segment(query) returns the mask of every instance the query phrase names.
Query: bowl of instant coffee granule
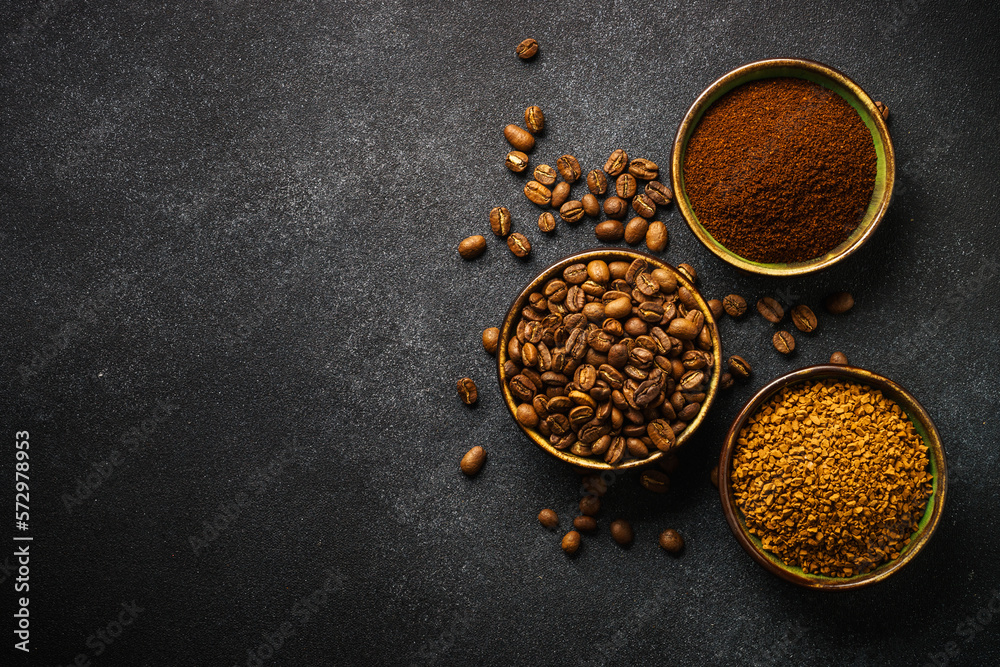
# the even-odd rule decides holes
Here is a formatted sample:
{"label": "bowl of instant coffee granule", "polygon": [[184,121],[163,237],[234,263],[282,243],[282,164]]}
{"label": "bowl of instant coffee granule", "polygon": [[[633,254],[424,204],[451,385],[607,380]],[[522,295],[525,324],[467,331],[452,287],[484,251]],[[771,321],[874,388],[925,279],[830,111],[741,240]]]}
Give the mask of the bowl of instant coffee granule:
{"label": "bowl of instant coffee granule", "polygon": [[947,488],[944,451],[937,430],[923,407],[897,383],[864,369],[833,365],[820,365],[800,369],[777,378],[758,392],[742,409],[729,430],[720,456],[718,480],[724,514],[738,542],[757,562],[776,575],[801,586],[819,589],[852,589],[883,580],[910,562],[929,540],[940,520]]}
{"label": "bowl of instant coffee granule", "polygon": [[551,265],[529,283],[515,299],[501,326],[497,346],[497,372],[501,393],[516,422],[531,440],[554,457],[581,467],[602,470],[619,470],[645,467],[686,442],[701,424],[715,397],[721,377],[721,346],[717,326],[709,306],[685,274],[649,254],[603,247],[571,255]]}
{"label": "bowl of instant coffee granule", "polygon": [[893,148],[886,122],[871,98],[847,76],[823,64],[801,59],[773,59],[749,63],[726,74],[706,89],[692,105],[678,128],[672,154],[672,182],[678,207],[695,236],[715,255],[746,272],[778,276],[802,275],[830,266],[856,251],[874,233],[889,204],[894,184],[895,164]]}

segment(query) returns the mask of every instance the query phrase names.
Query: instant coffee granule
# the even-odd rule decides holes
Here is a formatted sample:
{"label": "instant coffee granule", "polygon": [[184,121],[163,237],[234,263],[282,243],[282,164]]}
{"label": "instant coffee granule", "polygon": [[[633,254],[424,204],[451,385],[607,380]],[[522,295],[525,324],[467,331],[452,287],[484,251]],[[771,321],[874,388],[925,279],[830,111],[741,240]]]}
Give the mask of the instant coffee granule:
{"label": "instant coffee granule", "polygon": [[787,564],[801,567],[806,573],[845,577],[866,573],[888,560],[896,559],[907,545],[924,512],[932,488],[927,448],[909,419],[897,404],[877,390],[860,384],[829,380],[791,384],[766,402],[740,432],[732,464],[731,478],[736,504],[744,515],[749,531],[761,539],[762,546]]}

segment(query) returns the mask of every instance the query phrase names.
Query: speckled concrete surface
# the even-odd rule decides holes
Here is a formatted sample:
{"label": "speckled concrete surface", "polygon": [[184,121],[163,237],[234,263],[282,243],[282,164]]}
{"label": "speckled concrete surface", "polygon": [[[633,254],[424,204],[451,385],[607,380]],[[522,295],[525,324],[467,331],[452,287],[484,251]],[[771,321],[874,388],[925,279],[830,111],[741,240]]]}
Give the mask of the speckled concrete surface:
{"label": "speckled concrete surface", "polygon": [[[0,401],[5,433],[31,431],[31,659],[12,649],[10,614],[2,625],[17,664],[189,665],[579,665],[652,664],[986,665],[1000,662],[998,547],[997,289],[997,8],[985,3],[892,2],[871,10],[833,1],[808,8],[796,3],[346,3],[98,3],[55,0],[4,7],[0,71],[0,254],[4,388]],[[531,159],[550,162],[569,151],[589,170],[619,146],[667,165],[673,133],[689,103],[716,77],[747,61],[779,55],[810,57],[842,70],[890,108],[900,181],[890,212],[870,244],[847,261],[816,277],[782,282],[741,276],[701,249],[673,207],[661,215],[671,235],[664,259],[696,265],[705,295],[779,296],[813,304],[832,288],[853,290],[858,305],[844,317],[821,316],[821,327],[787,360],[769,348],[770,328],[758,319],[722,323],[724,348],[754,364],[754,380],[718,401],[665,497],[651,497],[630,477],[616,478],[601,515],[601,531],[570,561],[534,517],[543,506],[557,510],[565,531],[579,497],[578,476],[527,442],[504,410],[479,331],[499,322],[521,285],[553,260],[597,244],[587,222],[543,237],[517,176],[505,171],[502,129],[532,103],[544,108],[548,126]],[[892,580],[852,594],[818,595],[784,584],[755,564],[733,540],[707,476],[729,421],[754,390],[785,370],[825,360],[834,349],[906,386],[926,406],[944,435],[952,478],[946,514],[928,549]],[[530,260],[518,261],[488,231],[487,210],[502,202],[535,246]],[[479,478],[459,474],[459,456],[477,442],[491,454]],[[611,542],[605,526],[617,515],[632,519],[637,541],[626,551]],[[490,246],[482,258],[466,263],[454,251],[460,238],[485,232]],[[680,559],[663,554],[655,538],[667,526],[681,530],[689,545]],[[457,400],[454,381],[465,374],[479,382],[481,402],[470,410]],[[518,62],[513,46],[530,34],[542,44],[536,61]],[[142,608],[130,625],[117,626],[123,602]],[[13,448],[1,461],[10,480]]]}

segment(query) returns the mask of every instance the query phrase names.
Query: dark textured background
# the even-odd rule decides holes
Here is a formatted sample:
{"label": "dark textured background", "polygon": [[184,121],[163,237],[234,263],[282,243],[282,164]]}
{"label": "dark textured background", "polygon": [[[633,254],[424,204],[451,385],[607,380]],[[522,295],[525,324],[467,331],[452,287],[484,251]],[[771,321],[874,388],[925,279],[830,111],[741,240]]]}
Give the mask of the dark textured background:
{"label": "dark textured background", "polygon": [[[0,175],[4,479],[12,479],[14,431],[31,431],[31,664],[156,665],[253,665],[265,635],[291,630],[268,665],[677,664],[986,665],[1000,661],[998,570],[997,324],[998,15],[992,3],[888,2],[868,10],[846,3],[532,3],[302,2],[116,3],[51,0],[2,8]],[[746,61],[781,55],[809,57],[839,68],[889,107],[899,169],[897,194],[882,226],[866,248],[823,275],[783,282],[741,276],[701,249],[673,207],[661,215],[672,235],[664,259],[694,264],[707,296],[772,294],[813,304],[832,288],[851,289],[858,304],[846,317],[829,317],[789,360],[769,349],[770,328],[758,318],[722,323],[724,350],[752,361],[754,381],[722,398],[686,452],[670,495],[652,498],[630,476],[616,479],[601,515],[602,531],[569,560],[557,546],[579,499],[578,476],[527,442],[503,407],[479,331],[498,322],[521,285],[551,261],[596,244],[588,223],[541,236],[518,177],[504,170],[502,128],[534,103],[546,110],[547,129],[531,159],[538,163],[570,151],[590,170],[618,146],[667,166],[673,132],[690,102],[715,78]],[[892,580],[852,594],[825,595],[799,590],[756,566],[732,538],[707,477],[728,422],[754,390],[782,371],[825,360],[834,349],[908,387],[932,414],[946,442],[952,483],[944,520],[925,552]],[[484,257],[464,263],[454,250],[461,237],[487,231],[487,210],[504,202],[535,246],[530,261],[518,261],[492,236]],[[144,611],[108,646],[91,637],[133,600]],[[460,454],[478,442],[491,452],[484,471],[471,481],[457,471]],[[627,551],[612,543],[605,527],[615,515],[632,518],[637,540]],[[669,557],[655,544],[658,532],[676,526],[689,541],[682,558]],[[477,379],[482,399],[469,410],[455,396],[455,380],[465,374]],[[10,556],[4,556],[4,637],[12,643]],[[529,34],[543,45],[537,60],[522,64],[512,51]],[[561,513],[560,533],[545,532],[534,519],[543,506]],[[81,485],[97,466],[111,472],[90,493]],[[299,601],[319,590],[307,616]]]}

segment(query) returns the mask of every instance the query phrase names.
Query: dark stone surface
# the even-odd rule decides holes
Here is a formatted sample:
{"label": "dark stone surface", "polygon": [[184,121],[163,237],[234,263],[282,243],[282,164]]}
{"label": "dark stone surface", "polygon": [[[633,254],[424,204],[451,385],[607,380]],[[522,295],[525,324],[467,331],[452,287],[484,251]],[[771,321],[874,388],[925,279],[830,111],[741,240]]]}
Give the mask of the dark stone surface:
{"label": "dark stone surface", "polygon": [[[890,2],[866,10],[847,3],[674,3],[620,7],[613,3],[272,3],[99,3],[55,0],[4,7],[0,72],[0,266],[5,480],[13,477],[12,433],[31,431],[31,664],[69,664],[81,653],[95,665],[247,665],[268,634],[281,646],[265,665],[747,664],[984,665],[1000,662],[998,546],[997,311],[997,10],[993,4]],[[519,287],[552,260],[597,244],[587,222],[543,238],[534,225],[538,212],[518,193],[524,179],[503,169],[503,127],[536,103],[547,112],[547,129],[531,159],[549,162],[569,151],[589,170],[620,146],[666,165],[675,128],[693,98],[714,79],[743,62],[779,55],[805,56],[838,67],[891,109],[900,183],[888,216],[868,247],[828,272],[802,280],[772,281],[739,275],[701,249],[673,207],[663,214],[672,238],[663,258],[697,266],[707,296],[776,294],[814,304],[830,289],[851,289],[858,305],[843,318],[826,317],[789,360],[769,349],[770,328],[758,319],[723,323],[725,351],[744,355],[756,368],[752,382],[724,397],[687,451],[669,496],[652,498],[630,477],[617,479],[601,513],[601,530],[570,560],[534,518],[543,506],[558,510],[565,531],[579,497],[578,476],[527,442],[504,409],[478,334],[500,320]],[[785,370],[824,360],[835,350],[911,389],[944,433],[952,480],[945,518],[925,553],[887,583],[851,594],[819,595],[785,584],[756,565],[733,540],[707,477],[728,422],[754,390]],[[454,251],[461,237],[487,231],[487,210],[504,202],[536,249],[519,262],[492,236],[486,254],[470,264]],[[485,444],[491,458],[476,480],[458,473],[458,458],[475,443]],[[144,610],[108,645],[94,635],[134,600]],[[617,515],[632,519],[637,541],[626,551],[611,542],[606,525]],[[658,532],[677,527],[688,541],[682,558],[669,557],[655,544]],[[470,410],[457,400],[454,381],[465,374],[477,379],[482,399]],[[513,46],[530,34],[542,44],[535,62],[518,62]],[[78,484],[103,465],[107,478],[89,492]],[[10,643],[14,595],[6,595],[4,634]],[[299,601],[328,585],[311,611]]]}

